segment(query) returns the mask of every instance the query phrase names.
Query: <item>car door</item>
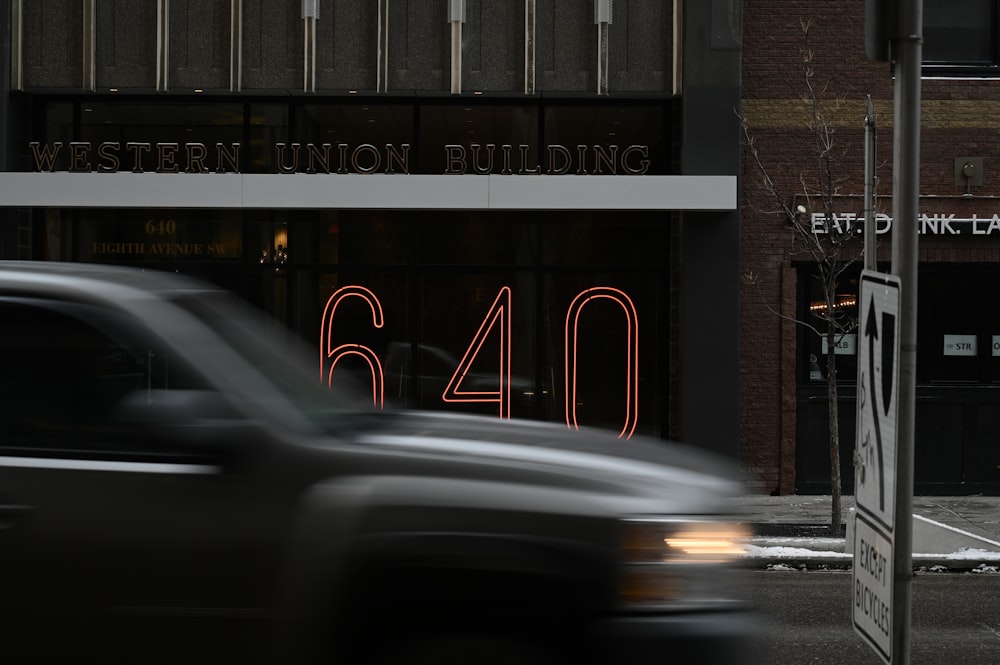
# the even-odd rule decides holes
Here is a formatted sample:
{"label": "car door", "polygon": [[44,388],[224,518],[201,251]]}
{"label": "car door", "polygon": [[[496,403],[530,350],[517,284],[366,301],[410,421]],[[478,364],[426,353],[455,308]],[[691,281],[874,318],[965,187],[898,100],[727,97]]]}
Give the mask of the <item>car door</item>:
{"label": "car door", "polygon": [[266,632],[259,629],[273,607],[275,573],[291,502],[290,493],[268,482],[239,451],[217,449],[117,421],[116,412],[124,398],[164,391],[211,391],[213,387],[149,329],[106,308],[51,299],[1,297],[0,302],[0,347],[6,356],[0,378],[0,550],[0,611],[22,646],[37,656],[92,655],[106,661],[148,662],[208,655],[214,643],[227,657],[244,659],[263,652]]}

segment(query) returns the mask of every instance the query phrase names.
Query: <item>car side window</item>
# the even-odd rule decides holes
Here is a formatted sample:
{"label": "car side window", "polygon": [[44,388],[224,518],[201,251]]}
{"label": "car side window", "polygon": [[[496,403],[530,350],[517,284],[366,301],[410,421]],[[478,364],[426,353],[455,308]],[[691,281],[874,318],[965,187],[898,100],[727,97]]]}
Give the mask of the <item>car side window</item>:
{"label": "car side window", "polygon": [[9,447],[73,451],[97,451],[120,450],[123,445],[139,445],[114,418],[115,410],[126,396],[145,390],[199,387],[196,380],[154,343],[135,341],[138,336],[116,331],[109,314],[104,315],[96,308],[36,300],[0,299],[0,346],[6,354],[0,372],[0,419],[6,431],[0,446]]}

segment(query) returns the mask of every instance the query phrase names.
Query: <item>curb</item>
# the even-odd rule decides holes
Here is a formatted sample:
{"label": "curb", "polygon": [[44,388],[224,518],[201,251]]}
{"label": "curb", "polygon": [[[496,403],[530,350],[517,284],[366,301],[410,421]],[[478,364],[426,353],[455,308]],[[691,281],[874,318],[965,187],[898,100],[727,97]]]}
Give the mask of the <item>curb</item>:
{"label": "curb", "polygon": [[[817,551],[815,555],[764,556],[746,555],[739,559],[738,567],[744,569],[773,569],[778,567],[801,570],[829,570],[850,571],[853,566],[853,557],[845,553],[834,555],[832,551],[828,554]],[[988,574],[1000,574],[1000,559],[954,558],[936,554],[915,554],[910,558],[914,573],[942,573],[946,572]]]}

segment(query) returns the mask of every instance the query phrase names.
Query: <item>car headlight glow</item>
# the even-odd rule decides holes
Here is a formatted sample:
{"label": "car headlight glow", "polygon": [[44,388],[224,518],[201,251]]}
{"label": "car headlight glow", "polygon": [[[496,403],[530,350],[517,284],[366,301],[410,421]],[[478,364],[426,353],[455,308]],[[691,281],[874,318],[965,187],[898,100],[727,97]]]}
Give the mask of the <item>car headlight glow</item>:
{"label": "car headlight glow", "polygon": [[619,599],[626,608],[679,609],[705,608],[733,601],[719,577],[720,569],[733,562],[745,551],[743,546],[749,534],[742,525],[704,520],[630,519],[622,522],[621,562],[622,566],[619,588]]}

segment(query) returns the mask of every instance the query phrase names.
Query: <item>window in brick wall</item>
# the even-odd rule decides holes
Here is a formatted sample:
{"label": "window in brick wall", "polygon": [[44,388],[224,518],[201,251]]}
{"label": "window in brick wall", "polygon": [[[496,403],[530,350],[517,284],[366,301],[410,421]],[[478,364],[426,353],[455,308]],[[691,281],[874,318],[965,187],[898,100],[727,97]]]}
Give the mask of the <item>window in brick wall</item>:
{"label": "window in brick wall", "polygon": [[990,76],[1000,74],[1000,14],[995,0],[923,0],[923,76]]}
{"label": "window in brick wall", "polygon": [[[917,381],[919,385],[1000,385],[1000,267],[994,264],[941,264],[922,266],[918,277],[917,336],[918,340]],[[798,320],[812,327],[799,326],[799,381],[815,385],[825,384],[829,374],[827,344],[814,330],[825,329],[824,320],[828,309],[815,270],[804,266],[799,273],[799,291]],[[857,301],[859,269],[852,266],[841,278],[834,305],[834,316],[847,327],[858,321]],[[849,385],[857,380],[857,328],[836,340],[834,360],[840,385]]]}
{"label": "window in brick wall", "polygon": [[808,267],[800,271],[799,281],[801,286],[798,320],[806,325],[800,326],[803,344],[799,347],[806,351],[803,364],[809,383],[827,382],[829,372],[827,348],[829,341],[825,335],[827,328],[827,317],[832,316],[842,332],[834,340],[834,358],[838,382],[849,383],[856,380],[857,361],[856,357],[857,339],[855,324],[857,320],[858,270],[850,270],[844,274],[838,284],[833,304],[832,313],[824,296],[822,284],[817,273]]}
{"label": "window in brick wall", "polygon": [[918,297],[918,382],[936,384],[1000,384],[1000,275],[994,265],[978,266],[953,266],[923,271],[919,278]]}

